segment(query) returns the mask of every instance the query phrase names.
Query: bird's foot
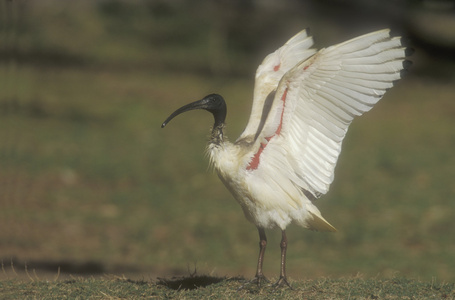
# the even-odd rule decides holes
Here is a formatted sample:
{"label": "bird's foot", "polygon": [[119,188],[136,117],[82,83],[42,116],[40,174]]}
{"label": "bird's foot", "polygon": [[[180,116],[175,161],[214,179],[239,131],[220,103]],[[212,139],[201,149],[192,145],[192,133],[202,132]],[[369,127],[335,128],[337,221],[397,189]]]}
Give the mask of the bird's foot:
{"label": "bird's foot", "polygon": [[268,283],[270,282],[265,276],[261,274],[262,275],[256,275],[254,279],[250,282],[252,283],[256,283],[259,288],[263,282]]}
{"label": "bird's foot", "polygon": [[248,281],[239,288],[238,290],[244,289],[247,285],[254,284],[258,286],[259,288],[265,281],[265,283],[269,283],[270,282],[265,276],[261,274],[262,275],[256,275],[253,279]]}
{"label": "bird's foot", "polygon": [[273,285],[274,288],[277,289],[275,288],[280,288],[284,286],[285,285],[291,289],[292,291],[293,289],[289,283],[286,276],[280,276],[279,280]]}

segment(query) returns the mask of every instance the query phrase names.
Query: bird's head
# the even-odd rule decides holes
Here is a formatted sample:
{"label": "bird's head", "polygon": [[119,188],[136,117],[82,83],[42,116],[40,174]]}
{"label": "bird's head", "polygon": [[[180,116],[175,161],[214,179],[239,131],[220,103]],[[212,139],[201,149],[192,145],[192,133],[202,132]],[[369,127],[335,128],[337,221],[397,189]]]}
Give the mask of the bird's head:
{"label": "bird's head", "polygon": [[178,115],[187,111],[198,109],[203,109],[208,111],[212,113],[214,117],[215,122],[214,127],[215,128],[224,124],[227,112],[226,104],[222,96],[215,94],[210,94],[202,99],[188,104],[180,108],[175,111],[162,123],[161,127],[164,128],[172,119]]}

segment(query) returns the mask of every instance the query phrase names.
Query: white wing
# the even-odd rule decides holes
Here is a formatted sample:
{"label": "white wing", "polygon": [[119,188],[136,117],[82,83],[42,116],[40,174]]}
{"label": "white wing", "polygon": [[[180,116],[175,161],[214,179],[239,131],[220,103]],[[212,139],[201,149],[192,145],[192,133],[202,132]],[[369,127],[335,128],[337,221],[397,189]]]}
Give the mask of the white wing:
{"label": "white wing", "polygon": [[285,74],[279,84],[269,114],[252,150],[251,159],[247,166],[247,171],[260,171],[262,164],[273,165],[275,170],[290,179],[297,185],[309,192],[316,198],[327,192],[334,176],[334,170],[341,148],[342,141],[353,118],[371,109],[382,97],[388,88],[393,86],[394,81],[400,79],[406,56],[399,37],[391,38],[388,30],[380,30],[322,50],[308,60],[301,62]]}
{"label": "white wing", "polygon": [[[258,132],[258,128],[263,115],[264,106],[267,105],[269,109],[273,99],[273,93],[271,97],[268,96],[276,90],[280,81],[285,74],[298,63],[309,58],[316,53],[316,49],[309,49],[313,44],[313,39],[307,34],[307,30],[303,30],[287,41],[284,45],[274,52],[268,55],[259,66],[256,72],[254,93],[252,111],[247,125],[244,131],[240,136],[238,140],[242,139],[248,136],[255,137]],[[268,97],[269,97],[269,103],[265,103]],[[264,118],[261,122],[265,122]]]}

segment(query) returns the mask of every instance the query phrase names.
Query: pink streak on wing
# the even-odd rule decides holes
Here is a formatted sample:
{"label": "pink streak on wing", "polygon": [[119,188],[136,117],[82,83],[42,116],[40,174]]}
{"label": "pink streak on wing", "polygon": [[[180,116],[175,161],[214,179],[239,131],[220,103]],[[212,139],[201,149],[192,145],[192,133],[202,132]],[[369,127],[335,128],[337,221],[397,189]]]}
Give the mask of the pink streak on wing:
{"label": "pink streak on wing", "polygon": [[280,122],[275,132],[272,136],[268,137],[266,137],[267,143],[262,143],[260,144],[260,148],[258,150],[254,155],[252,159],[248,165],[246,169],[249,170],[255,170],[258,168],[260,161],[260,156],[270,140],[276,135],[280,135],[282,127],[283,118],[284,112],[287,93],[288,89],[286,89],[283,94],[281,98],[283,102],[283,106],[281,114]]}
{"label": "pink streak on wing", "polygon": [[277,64],[279,65],[274,66],[273,70],[276,72],[277,71],[280,69],[280,65],[282,64]]}
{"label": "pink streak on wing", "polygon": [[281,131],[282,127],[283,117],[285,106],[285,105],[287,94],[288,89],[286,89],[283,94],[281,98],[281,99],[283,102],[283,106],[281,114],[280,122],[278,127],[275,133],[272,137],[275,135],[279,135]]}

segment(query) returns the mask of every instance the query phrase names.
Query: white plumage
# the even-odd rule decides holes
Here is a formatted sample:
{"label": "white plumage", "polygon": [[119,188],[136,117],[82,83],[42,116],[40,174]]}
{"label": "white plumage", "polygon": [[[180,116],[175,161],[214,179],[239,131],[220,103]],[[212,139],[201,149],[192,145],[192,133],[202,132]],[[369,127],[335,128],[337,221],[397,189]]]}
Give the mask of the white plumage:
{"label": "white plumage", "polygon": [[293,221],[306,228],[323,231],[335,231],[334,227],[327,222],[314,204],[314,200],[327,193],[334,177],[334,170],[346,132],[354,117],[369,111],[401,75],[405,62],[406,52],[399,37],[391,37],[387,29],[368,34],[318,51],[312,48],[313,41],[304,29],[280,48],[266,57],[257,70],[252,110],[247,126],[235,143],[230,143],[223,135],[226,107],[222,97],[214,94],[180,108],[163,123],[163,127],[175,116],[187,110],[200,108],[213,112],[215,123],[207,150],[211,161],[220,178],[241,206],[247,219],[256,225],[259,231],[261,245],[256,279],[259,284],[263,279],[262,265],[266,242],[264,229],[278,227],[282,230],[282,258],[279,284],[287,283],[285,271],[286,238],[285,228]]}

